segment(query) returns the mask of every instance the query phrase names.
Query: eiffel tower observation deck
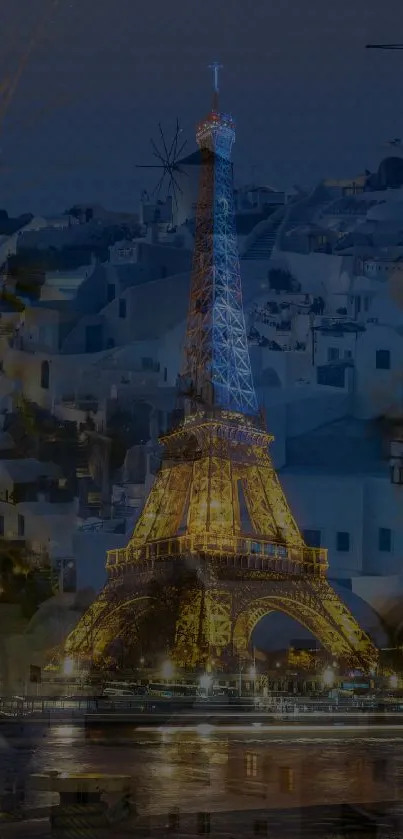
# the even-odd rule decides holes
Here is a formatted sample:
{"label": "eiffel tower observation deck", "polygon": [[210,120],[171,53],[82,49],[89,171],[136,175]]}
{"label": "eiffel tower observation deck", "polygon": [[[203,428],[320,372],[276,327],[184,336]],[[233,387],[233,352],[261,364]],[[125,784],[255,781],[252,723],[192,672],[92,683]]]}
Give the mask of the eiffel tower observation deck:
{"label": "eiffel tower observation deck", "polygon": [[234,120],[218,110],[218,64],[214,64],[213,108],[197,127],[196,137],[202,157],[193,264],[183,367],[179,382],[179,396],[185,409],[180,423],[161,441],[164,449],[162,464],[127,547],[107,553],[108,581],[67,640],[64,654],[99,662],[124,651],[128,662],[142,654],[157,662],[162,652],[185,670],[229,666],[234,656],[248,656],[253,630],[262,617],[273,611],[282,611],[308,629],[332,655],[363,669],[371,669],[377,661],[377,650],[327,580],[327,551],[307,547],[289,508],[268,451],[272,439],[259,412],[250,363],[242,300],[241,280],[234,215],[231,151],[235,136]]}

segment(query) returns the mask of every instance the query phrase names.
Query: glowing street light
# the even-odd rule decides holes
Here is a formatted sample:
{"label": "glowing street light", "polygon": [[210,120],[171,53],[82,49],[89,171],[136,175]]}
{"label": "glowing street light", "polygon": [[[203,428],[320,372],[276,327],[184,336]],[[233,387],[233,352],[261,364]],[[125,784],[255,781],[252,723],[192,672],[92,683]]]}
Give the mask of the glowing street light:
{"label": "glowing street light", "polygon": [[66,657],[63,662],[63,674],[66,676],[72,676],[74,671],[74,661],[71,657]]}
{"label": "glowing street light", "polygon": [[205,673],[200,677],[199,682],[200,688],[204,690],[205,690],[207,694],[212,685],[213,680],[211,675],[207,673]]}
{"label": "glowing street light", "polygon": [[166,660],[163,664],[161,669],[161,673],[162,677],[168,679],[173,677],[174,673],[174,668],[173,664],[170,660]]}
{"label": "glowing street light", "polygon": [[327,688],[331,688],[334,684],[335,678],[335,676],[333,668],[329,667],[324,670],[324,671],[322,675],[322,682],[323,686]]}
{"label": "glowing street light", "polygon": [[396,674],[392,673],[389,678],[389,684],[390,688],[395,689],[398,687],[398,678]]}

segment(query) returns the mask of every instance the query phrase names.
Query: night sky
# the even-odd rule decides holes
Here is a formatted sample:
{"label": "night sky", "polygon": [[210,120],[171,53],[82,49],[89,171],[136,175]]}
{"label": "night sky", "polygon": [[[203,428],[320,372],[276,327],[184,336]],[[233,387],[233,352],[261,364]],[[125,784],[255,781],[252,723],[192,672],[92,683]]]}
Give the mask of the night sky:
{"label": "night sky", "polygon": [[0,78],[12,77],[42,19],[47,13],[47,23],[37,37],[1,126],[0,205],[13,212],[51,213],[61,211],[77,201],[99,202],[113,209],[137,210],[140,188],[151,185],[145,173],[135,169],[135,163],[152,162],[148,137],[157,135],[159,119],[170,135],[177,115],[183,127],[189,153],[194,147],[194,124],[210,104],[211,78],[206,66],[217,57],[224,65],[221,81],[223,110],[232,111],[237,123],[237,139],[234,151],[237,181],[256,180],[282,188],[297,184],[308,188],[324,176],[350,175],[375,166],[387,151],[381,145],[392,137],[403,137],[403,52],[366,52],[366,41],[403,41],[403,0],[247,0],[61,0],[0,0],[1,21]]}

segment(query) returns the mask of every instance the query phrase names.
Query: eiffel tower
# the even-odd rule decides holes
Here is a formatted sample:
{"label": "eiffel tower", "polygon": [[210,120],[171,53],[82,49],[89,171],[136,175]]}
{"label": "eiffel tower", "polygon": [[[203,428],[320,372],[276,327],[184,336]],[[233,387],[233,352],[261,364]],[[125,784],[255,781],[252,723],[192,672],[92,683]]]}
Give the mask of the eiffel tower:
{"label": "eiffel tower", "polygon": [[253,630],[262,617],[273,611],[282,611],[307,628],[332,655],[368,671],[377,661],[377,650],[327,580],[327,551],[306,546],[285,498],[269,454],[270,435],[259,412],[250,363],[244,317],[233,200],[231,151],[235,136],[234,120],[218,110],[218,65],[214,63],[214,93],[212,110],[197,128],[196,136],[201,156],[201,171],[196,220],[195,243],[183,368],[178,384],[183,408],[179,424],[161,440],[164,452],[161,467],[126,548],[107,552],[108,579],[102,591],[66,641],[65,655],[103,661],[117,645],[145,644],[162,623],[162,644],[178,667],[189,669],[221,665],[226,655],[247,657]]}

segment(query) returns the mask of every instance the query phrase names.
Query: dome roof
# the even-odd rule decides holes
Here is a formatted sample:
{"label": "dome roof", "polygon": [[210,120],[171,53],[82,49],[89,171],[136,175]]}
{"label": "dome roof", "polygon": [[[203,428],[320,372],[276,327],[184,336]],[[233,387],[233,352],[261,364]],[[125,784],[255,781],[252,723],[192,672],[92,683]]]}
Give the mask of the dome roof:
{"label": "dome roof", "polygon": [[403,157],[388,157],[381,162],[378,169],[378,186],[381,188],[397,188],[403,185]]}

